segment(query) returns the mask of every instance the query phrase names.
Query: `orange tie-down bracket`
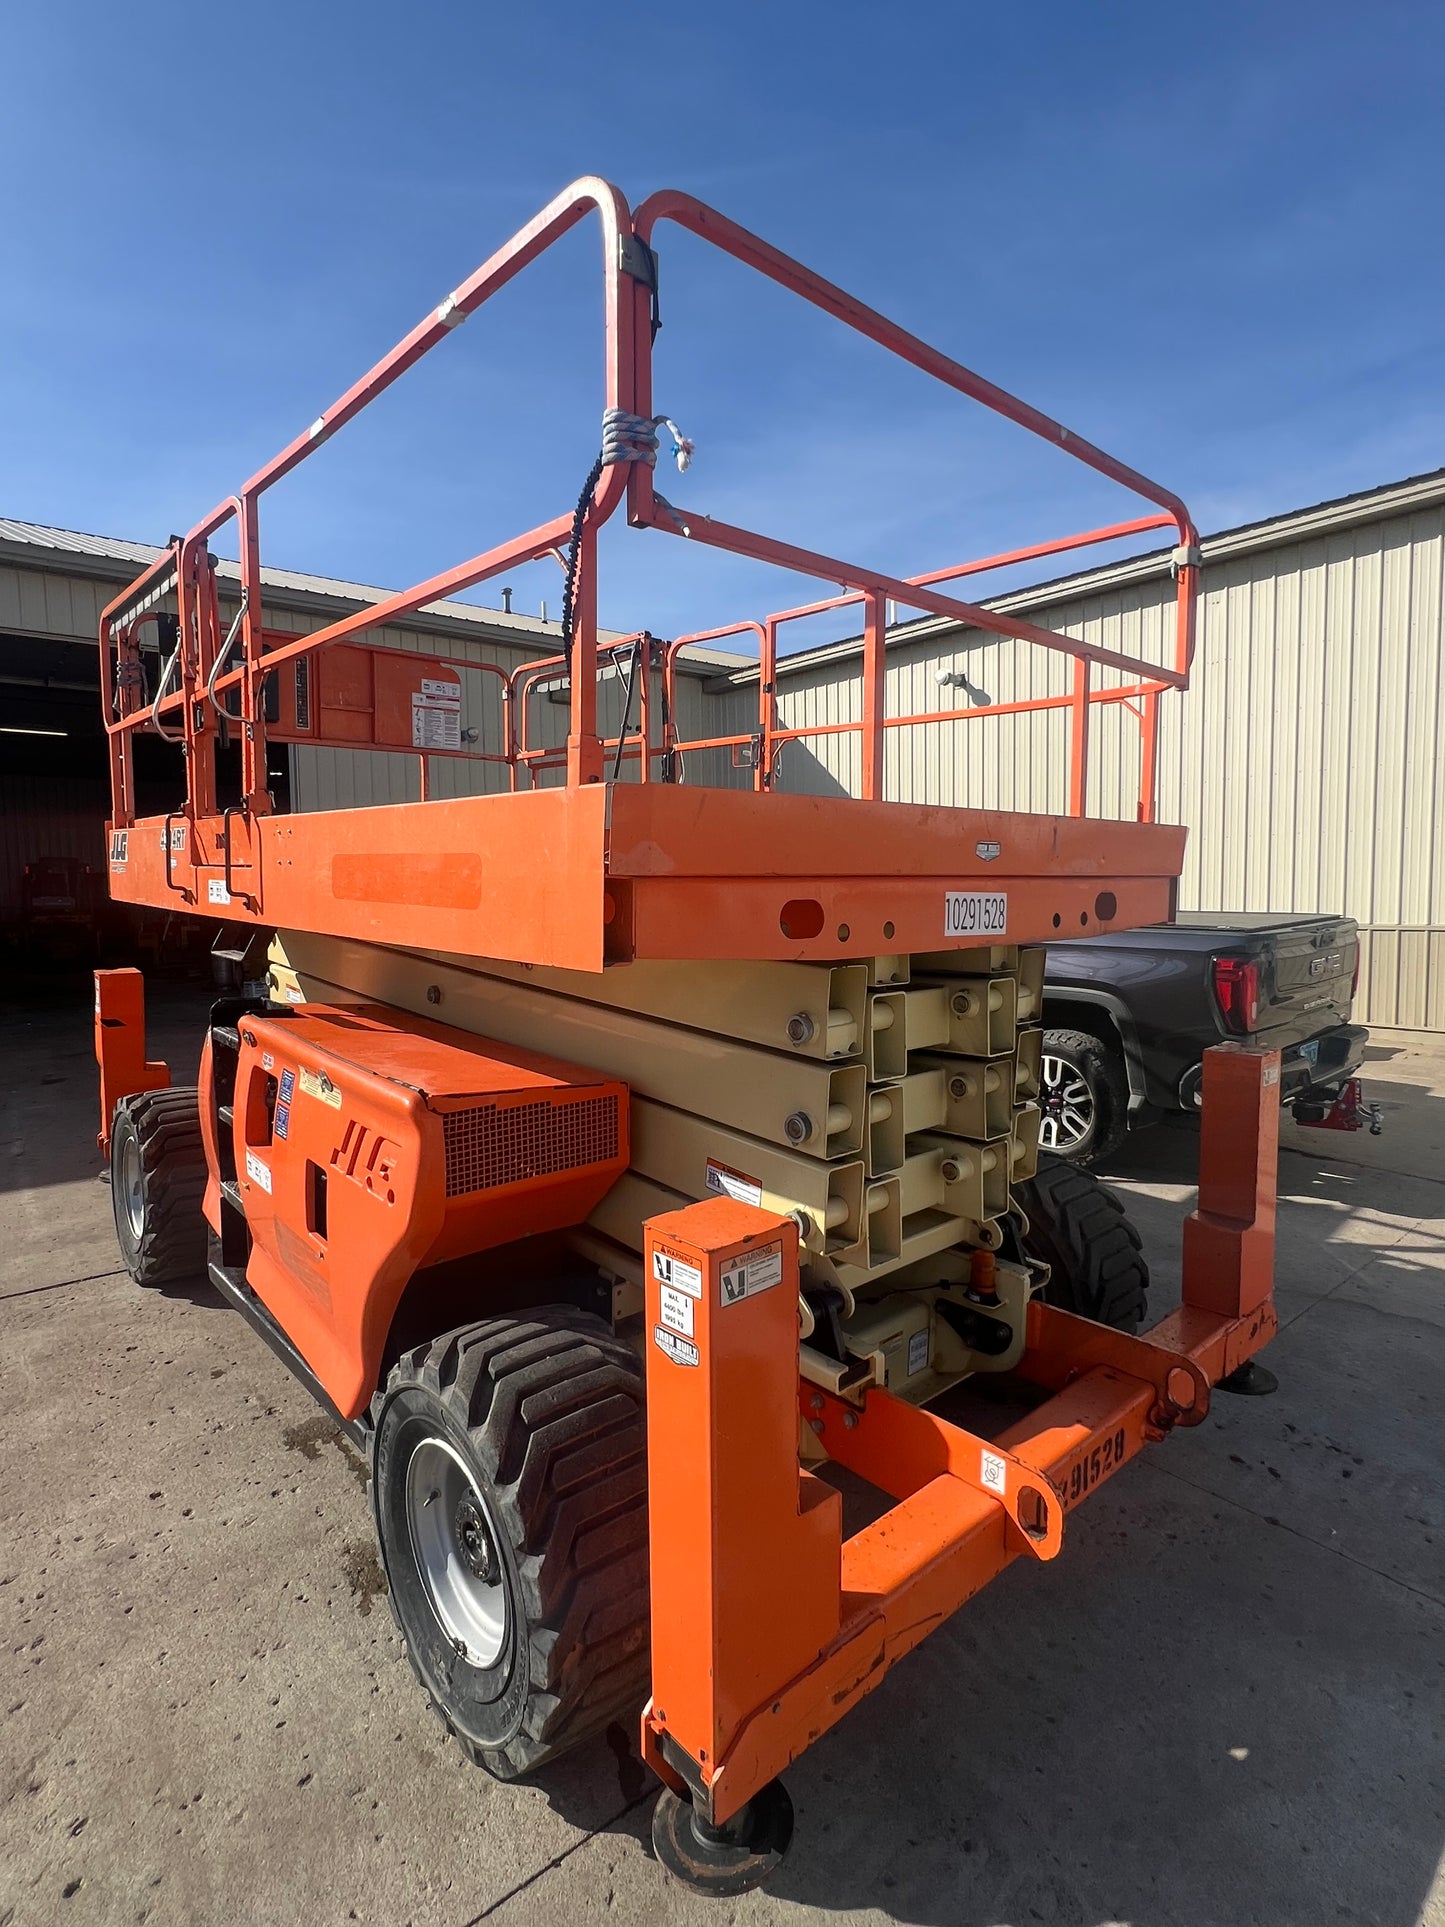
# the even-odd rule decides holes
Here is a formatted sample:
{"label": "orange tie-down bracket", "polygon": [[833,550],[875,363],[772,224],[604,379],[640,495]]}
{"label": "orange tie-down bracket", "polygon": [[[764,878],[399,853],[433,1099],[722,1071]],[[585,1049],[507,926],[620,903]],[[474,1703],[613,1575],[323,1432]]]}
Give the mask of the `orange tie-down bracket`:
{"label": "orange tie-down bracket", "polygon": [[[873,1386],[856,1397],[831,1395],[799,1377],[797,1229],[790,1220],[727,1198],[653,1218],[646,1227],[646,1307],[653,1694],[641,1721],[644,1756],[666,1785],[653,1826],[660,1857],[686,1880],[728,1893],[759,1883],[781,1857],[791,1831],[791,1809],[776,1777],[884,1677],[889,1668],[1022,1552],[1048,1562],[1061,1551],[1066,1513],[1151,1442],[1206,1417],[1212,1384],[1240,1370],[1277,1330],[1271,1297],[1279,1101],[1279,1053],[1230,1044],[1205,1053],[1198,1207],[1185,1224],[1182,1306],[1138,1338],[1034,1301],[1017,1376],[1050,1395],[996,1438],[983,1438]],[[895,1501],[873,1522],[844,1540],[839,1491],[799,1462],[799,1414],[830,1458]]]}
{"label": "orange tie-down bracket", "polygon": [[141,970],[126,967],[95,970],[94,1036],[99,1078],[100,1127],[96,1139],[103,1156],[109,1158],[111,1128],[116,1106],[127,1096],[169,1087],[171,1081],[169,1067],[163,1060],[147,1060],[144,982]]}

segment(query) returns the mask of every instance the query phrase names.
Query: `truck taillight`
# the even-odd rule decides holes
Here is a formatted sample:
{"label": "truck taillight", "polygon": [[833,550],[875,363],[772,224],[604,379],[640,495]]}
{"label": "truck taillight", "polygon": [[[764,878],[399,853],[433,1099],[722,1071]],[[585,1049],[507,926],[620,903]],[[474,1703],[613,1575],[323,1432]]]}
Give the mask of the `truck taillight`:
{"label": "truck taillight", "polygon": [[1259,1007],[1259,973],[1257,962],[1228,958],[1215,958],[1213,966],[1214,987],[1226,1029],[1238,1036],[1253,1033],[1257,1023]]}

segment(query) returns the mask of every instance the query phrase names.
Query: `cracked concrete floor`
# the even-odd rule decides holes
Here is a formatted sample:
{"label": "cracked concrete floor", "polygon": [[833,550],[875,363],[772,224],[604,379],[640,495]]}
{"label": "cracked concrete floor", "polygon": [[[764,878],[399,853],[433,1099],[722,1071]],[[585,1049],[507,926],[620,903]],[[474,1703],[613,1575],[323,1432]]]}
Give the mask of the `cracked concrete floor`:
{"label": "cracked concrete floor", "polygon": [[[359,1461],[259,1341],[203,1289],[142,1294],[117,1273],[107,1191],[98,1181],[85,986],[0,1010],[0,1923],[315,1923],[788,1922],[827,1918],[949,1926],[1320,1927],[1339,1922],[1445,1927],[1445,1530],[1439,1386],[1445,1346],[1445,1182],[1438,1156],[1445,1054],[1394,1042],[1388,1136],[1285,1153],[1280,1176],[1278,1396],[1216,1403],[1207,1423],[1131,1465],[1071,1521],[1067,1552],[1049,1569],[1014,1567],[903,1664],[788,1775],[798,1814],[797,1844],[770,1892],[702,1902],[666,1883],[647,1845],[651,1793],[627,1733],[617,1729],[534,1786],[499,1787],[462,1763],[415,1691],[382,1596]],[[1195,1138],[1185,1124],[1138,1136],[1113,1171],[1145,1233],[1161,1313],[1177,1298],[1179,1221],[1190,1205]],[[205,998],[171,990],[154,998],[152,1047],[188,1075]]]}

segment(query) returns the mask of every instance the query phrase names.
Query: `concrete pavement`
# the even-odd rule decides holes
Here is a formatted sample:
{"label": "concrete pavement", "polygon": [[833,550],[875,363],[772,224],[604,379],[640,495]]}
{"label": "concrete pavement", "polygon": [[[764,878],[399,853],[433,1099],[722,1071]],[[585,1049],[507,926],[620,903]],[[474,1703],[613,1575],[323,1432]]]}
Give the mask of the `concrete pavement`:
{"label": "concrete pavement", "polygon": [[[462,1763],[415,1690],[379,1587],[361,1464],[265,1347],[203,1288],[146,1295],[117,1273],[108,1194],[96,1175],[88,1003],[83,984],[0,1016],[0,1923],[412,1922],[418,1927],[601,1921],[918,1923],[922,1926],[1322,1927],[1339,1922],[1445,1927],[1445,1501],[1438,1391],[1445,1339],[1445,1173],[1419,1169],[1445,1085],[1418,1046],[1384,1062],[1396,1091],[1390,1136],[1336,1141],[1282,1158],[1276,1398],[1216,1401],[1207,1424],[1146,1454],[1071,1519],[1066,1553],[1050,1568],[1016,1565],[901,1666],[787,1776],[799,1814],[796,1847],[771,1890],[728,1903],[697,1901],[666,1881],[646,1845],[651,1792],[628,1733],[616,1730],[534,1786],[501,1787]],[[1193,1132],[1185,1123],[1135,1138],[1114,1173],[1145,1233],[1160,1313],[1177,1300],[1179,1221],[1192,1202]],[[205,998],[172,990],[154,999],[154,1048],[188,1075]]]}

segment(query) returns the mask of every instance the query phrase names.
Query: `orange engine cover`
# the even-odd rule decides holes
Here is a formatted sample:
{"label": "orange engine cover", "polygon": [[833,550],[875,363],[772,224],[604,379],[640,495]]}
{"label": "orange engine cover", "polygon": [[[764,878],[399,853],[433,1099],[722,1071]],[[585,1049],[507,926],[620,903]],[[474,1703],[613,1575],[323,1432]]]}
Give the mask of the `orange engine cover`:
{"label": "orange engine cover", "polygon": [[231,1126],[236,1176],[252,1241],[246,1279],[296,1345],[341,1413],[352,1418],[365,1408],[376,1383],[391,1318],[409,1277],[419,1268],[585,1220],[628,1163],[627,1086],[591,1072],[389,1009],[310,1005],[291,1012],[243,1017]]}

